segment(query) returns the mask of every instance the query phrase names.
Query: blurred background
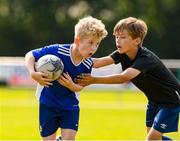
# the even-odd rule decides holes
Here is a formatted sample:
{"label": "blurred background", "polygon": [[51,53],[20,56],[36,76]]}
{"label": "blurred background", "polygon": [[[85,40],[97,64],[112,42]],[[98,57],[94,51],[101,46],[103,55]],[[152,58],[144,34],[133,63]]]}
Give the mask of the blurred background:
{"label": "blurred background", "polygon": [[180,0],[150,0],[146,1],[142,0],[116,0],[112,1],[108,0],[88,0],[84,1],[78,0],[30,0],[26,1],[22,0],[0,0],[0,49],[1,47],[0,56],[24,56],[27,51],[36,48],[55,43],[72,43],[74,34],[74,25],[78,22],[79,18],[83,18],[85,16],[90,15],[103,21],[109,33],[108,37],[102,42],[101,47],[104,49],[100,49],[95,56],[101,56],[109,54],[111,51],[115,50],[115,45],[114,38],[112,34],[113,28],[120,19],[131,16],[143,19],[147,22],[149,29],[147,36],[144,42],[144,45],[156,53],[162,59],[168,58],[169,59],[180,59],[180,39],[179,41],[180,33],[180,20],[179,16],[180,10]]}
{"label": "blurred background", "polygon": [[[38,128],[38,103],[34,96],[36,83],[30,77],[24,65],[24,55],[30,50],[51,44],[58,43],[72,43],[74,36],[74,26],[80,18],[90,15],[101,20],[104,23],[109,34],[102,42],[99,49],[93,57],[101,57],[109,54],[116,49],[113,33],[113,29],[115,25],[120,19],[132,16],[142,19],[148,24],[148,33],[143,45],[157,54],[176,76],[180,81],[180,19],[179,15],[180,11],[180,0],[174,0],[112,0],[31,0],[0,0],[0,140],[16,140],[23,139],[40,140]],[[145,123],[145,119],[146,99],[142,93],[130,83],[119,85],[93,85],[82,91],[81,100],[80,104],[82,108],[80,122],[80,130],[76,139],[113,140],[117,139],[120,140],[143,140],[146,134]],[[104,67],[100,69],[94,69],[92,74],[99,75],[103,75],[111,73],[117,73],[121,71],[118,66],[112,65],[113,66]],[[171,136],[176,140],[180,139],[180,133],[172,133]]]}

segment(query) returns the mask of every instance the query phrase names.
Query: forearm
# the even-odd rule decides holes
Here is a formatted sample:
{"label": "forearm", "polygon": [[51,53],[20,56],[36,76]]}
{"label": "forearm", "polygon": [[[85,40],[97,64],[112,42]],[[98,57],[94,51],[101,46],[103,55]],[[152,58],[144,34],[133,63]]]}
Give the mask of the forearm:
{"label": "forearm", "polygon": [[138,70],[133,68],[129,68],[125,70],[119,74],[115,74],[102,77],[94,77],[89,74],[83,74],[79,76],[78,77],[76,81],[79,82],[77,83],[83,86],[86,86],[92,84],[119,84],[124,83],[130,81],[141,73],[142,72]]}
{"label": "forearm", "polygon": [[101,77],[93,77],[92,85],[93,84],[119,84],[129,81],[127,79],[120,74],[116,74],[118,75],[112,75]]}

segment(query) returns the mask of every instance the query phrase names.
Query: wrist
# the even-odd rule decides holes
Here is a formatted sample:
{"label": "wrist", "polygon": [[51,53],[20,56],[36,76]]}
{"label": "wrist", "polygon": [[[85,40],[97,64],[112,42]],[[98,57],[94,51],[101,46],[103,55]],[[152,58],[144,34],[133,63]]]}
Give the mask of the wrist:
{"label": "wrist", "polygon": [[71,86],[71,90],[75,92],[77,92],[81,91],[83,87],[75,83]]}
{"label": "wrist", "polygon": [[96,77],[92,77],[91,83],[89,84],[93,84],[96,83]]}

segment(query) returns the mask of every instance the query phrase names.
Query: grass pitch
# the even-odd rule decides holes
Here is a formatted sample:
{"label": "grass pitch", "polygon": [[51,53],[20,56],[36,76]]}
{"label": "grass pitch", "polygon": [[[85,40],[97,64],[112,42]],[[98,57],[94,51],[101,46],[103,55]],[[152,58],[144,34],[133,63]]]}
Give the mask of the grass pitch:
{"label": "grass pitch", "polygon": [[[147,101],[145,97],[141,92],[121,91],[109,91],[83,90],[80,95],[80,105],[81,109],[80,114],[80,121],[79,130],[76,139],[79,140],[144,140],[146,135],[145,120],[145,113],[146,105]],[[38,102],[34,94],[36,89],[28,89],[12,88],[0,87],[0,140],[40,140],[39,130],[38,123]],[[166,134],[176,140],[180,140],[180,132]]]}

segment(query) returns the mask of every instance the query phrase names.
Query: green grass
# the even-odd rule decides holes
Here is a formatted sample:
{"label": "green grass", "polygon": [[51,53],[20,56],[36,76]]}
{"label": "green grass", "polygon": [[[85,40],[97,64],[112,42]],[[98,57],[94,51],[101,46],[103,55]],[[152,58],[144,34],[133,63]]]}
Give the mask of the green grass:
{"label": "green grass", "polygon": [[[81,109],[80,114],[80,121],[79,130],[76,139],[87,140],[91,139],[94,140],[141,140],[145,139],[146,134],[145,121],[145,112],[146,104],[147,100],[143,94],[139,92],[121,91],[93,91],[83,90],[80,95],[80,105]],[[10,88],[0,87],[0,140],[41,140],[39,133],[38,126],[38,101],[34,95],[35,91],[34,89],[16,89]],[[180,139],[180,133],[170,133],[169,136],[176,140]]]}

